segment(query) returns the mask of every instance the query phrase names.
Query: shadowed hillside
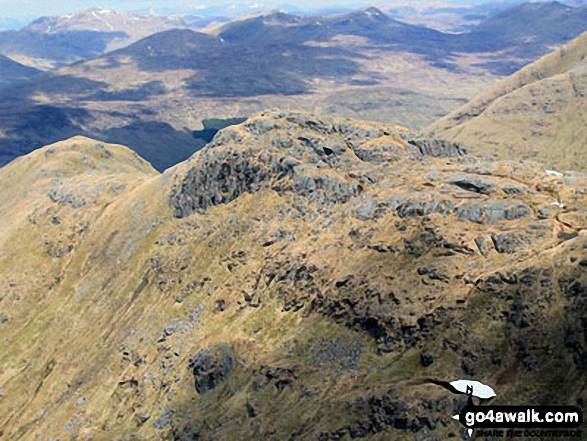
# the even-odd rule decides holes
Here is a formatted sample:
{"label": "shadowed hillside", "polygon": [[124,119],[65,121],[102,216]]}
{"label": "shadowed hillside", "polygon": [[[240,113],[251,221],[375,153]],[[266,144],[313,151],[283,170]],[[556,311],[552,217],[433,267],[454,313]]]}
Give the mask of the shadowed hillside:
{"label": "shadowed hillside", "polygon": [[587,203],[585,174],[571,173],[555,176],[536,163],[484,160],[468,155],[461,145],[434,139],[397,127],[298,113],[271,112],[219,131],[212,143],[188,159],[160,175],[129,149],[78,137],[37,150],[0,169],[0,321],[3,343],[0,352],[0,425],[5,440],[53,439],[248,440],[342,439],[409,440],[460,438],[464,429],[451,418],[467,401],[421,379],[429,377],[444,379],[473,378],[495,387],[497,404],[574,404],[584,401],[587,352],[584,299],[586,294]]}
{"label": "shadowed hillside", "polygon": [[21,64],[14,61],[7,57],[0,55],[0,87],[1,87],[25,80],[30,79],[40,73],[40,71]]}

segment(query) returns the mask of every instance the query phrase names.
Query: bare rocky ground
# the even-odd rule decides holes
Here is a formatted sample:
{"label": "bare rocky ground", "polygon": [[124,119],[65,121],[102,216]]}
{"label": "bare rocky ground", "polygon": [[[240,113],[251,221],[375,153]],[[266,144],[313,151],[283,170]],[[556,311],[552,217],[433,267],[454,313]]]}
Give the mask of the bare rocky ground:
{"label": "bare rocky ground", "polygon": [[160,174],[129,149],[79,137],[38,150],[0,169],[0,328],[0,424],[2,439],[157,440],[308,439],[439,440],[465,437],[462,427],[450,417],[466,402],[420,380],[470,378],[492,385],[497,393],[495,404],[582,404],[586,394],[587,176],[578,172],[552,173],[537,163],[481,159],[468,155],[463,147],[396,127],[306,114],[264,113],[220,132],[213,142],[188,160]]}

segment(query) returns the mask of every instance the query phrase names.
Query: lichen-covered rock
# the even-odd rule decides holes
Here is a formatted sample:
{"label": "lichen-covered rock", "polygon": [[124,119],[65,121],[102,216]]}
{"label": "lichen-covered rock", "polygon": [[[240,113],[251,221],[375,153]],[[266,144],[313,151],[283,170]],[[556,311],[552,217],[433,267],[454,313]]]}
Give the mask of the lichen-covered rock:
{"label": "lichen-covered rock", "polygon": [[478,203],[467,203],[458,207],[456,211],[459,217],[481,224],[493,224],[505,220],[509,221],[533,216],[532,215],[532,209],[519,200],[514,200],[492,201],[490,200],[482,204]]}
{"label": "lichen-covered rock", "polygon": [[504,253],[511,254],[516,253],[522,247],[527,243],[519,234],[515,233],[506,233],[500,234],[492,235],[492,239],[496,250],[500,253]]}
{"label": "lichen-covered rock", "polygon": [[475,238],[475,243],[479,250],[481,254],[485,256],[486,255],[493,249],[492,241],[487,239],[485,236],[481,235]]}
{"label": "lichen-covered rock", "polygon": [[454,207],[454,202],[444,199],[428,198],[430,199],[410,199],[400,204],[397,208],[397,213],[399,217],[424,216],[433,213],[447,214],[451,212]]}
{"label": "lichen-covered rock", "polygon": [[377,205],[374,199],[370,196],[363,201],[362,201],[359,207],[355,211],[355,215],[359,220],[365,221],[371,219],[375,211]]}

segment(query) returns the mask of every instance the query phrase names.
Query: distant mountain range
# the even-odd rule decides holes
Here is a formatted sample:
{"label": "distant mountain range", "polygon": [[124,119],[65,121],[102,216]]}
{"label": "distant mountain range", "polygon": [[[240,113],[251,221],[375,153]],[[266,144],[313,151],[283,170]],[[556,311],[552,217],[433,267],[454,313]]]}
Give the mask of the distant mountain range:
{"label": "distant mountain range", "polygon": [[[558,44],[571,39],[586,29],[587,6],[573,7],[556,2],[524,3],[505,9],[506,3],[500,5],[456,8],[441,4],[436,7],[429,4],[416,4],[407,10],[387,4],[390,16],[375,8],[366,9],[376,20],[365,17],[364,11],[338,15],[305,16],[282,13],[262,14],[232,21],[223,30],[224,38],[257,44],[261,41],[297,43],[314,39],[323,41],[340,34],[367,37],[378,43],[401,45],[419,53],[423,51],[448,52],[493,52],[503,50],[514,51],[511,55],[520,58],[515,66],[508,60],[505,64],[495,60],[488,63],[503,74],[513,72],[529,59],[546,53],[548,45]],[[94,8],[61,17],[42,17],[20,30],[0,32],[0,53],[24,64],[47,69],[94,57],[115,49],[121,48],[150,35],[170,29],[199,29],[218,26],[229,18],[207,14],[203,15],[161,15],[130,13],[98,8]],[[473,24],[460,29],[466,31],[459,36],[441,33],[430,27],[423,31],[427,16],[447,12],[456,14]],[[423,21],[413,20],[409,23],[401,22],[402,17],[408,20],[419,11],[423,14]],[[276,32],[279,25],[287,28]]]}
{"label": "distant mountain range", "polygon": [[193,28],[191,29],[202,28],[211,24],[225,22],[227,18],[211,16],[187,15],[165,15],[130,13],[100,8],[94,8],[62,17],[43,17],[33,22],[23,30],[50,35],[64,32],[87,31],[111,33],[116,32],[123,32],[125,36],[110,43],[107,49],[111,50],[121,48],[150,35],[170,29]]}
{"label": "distant mountain range", "polygon": [[22,27],[26,25],[27,21],[25,20],[10,18],[4,17],[0,17],[0,31],[4,30],[17,29]]}
{"label": "distant mountain range", "polygon": [[378,7],[394,18],[405,23],[414,24],[431,28],[445,32],[459,33],[466,32],[498,12],[521,3],[516,0],[506,0],[497,2],[470,3],[462,2],[457,3],[438,1],[431,2],[421,1],[402,1],[378,3]]}
{"label": "distant mountain range", "polygon": [[[191,24],[186,17],[153,23],[153,17],[134,17],[101,10],[92,10],[69,19],[45,19],[35,22],[26,30],[0,34],[0,43],[10,37],[24,47],[27,39],[16,38],[21,34],[39,42],[38,54],[51,54],[49,41],[75,41],[76,45],[60,44],[59,50],[84,56],[91,52],[93,57],[37,76],[33,80],[0,91],[0,156],[3,163],[48,143],[78,134],[129,145],[161,171],[186,158],[203,145],[203,141],[194,138],[205,118],[244,117],[270,107],[307,110],[398,123],[416,128],[424,127],[457,108],[498,79],[511,73],[573,37],[587,26],[584,8],[574,8],[555,3],[536,4],[526,3],[494,15],[467,33],[451,34],[395,20],[375,7],[340,15],[303,16],[274,11],[235,20],[198,32],[188,29],[173,29],[151,35],[123,48],[100,55],[116,39],[134,32],[128,20],[166,26],[176,23]],[[537,26],[520,26],[512,31],[513,23],[536,19]],[[79,35],[86,35],[93,45],[85,45]],[[41,42],[48,43],[44,51]]]}
{"label": "distant mountain range", "polygon": [[214,17],[206,17],[191,15],[161,15],[129,13],[99,8],[93,8],[66,16],[56,17],[41,17],[20,30],[0,32],[0,53],[35,66],[50,68],[93,57],[115,49],[123,47],[149,35],[171,29],[182,28],[201,28],[223,19]]}
{"label": "distant mountain range", "polygon": [[429,129],[438,136],[470,145],[474,153],[517,159],[523,158],[536,160],[555,168],[587,170],[587,152],[585,144],[587,137],[587,34],[586,32],[563,47],[533,63],[498,83],[468,103],[432,125]]}
{"label": "distant mountain range", "polygon": [[[504,50],[523,59],[530,57],[544,54],[547,48],[570,40],[587,30],[587,6],[577,7],[576,8],[557,2],[549,2],[545,3],[525,3],[509,8],[494,15],[474,28],[468,33],[461,35],[470,51],[487,52]],[[504,56],[500,54],[496,59]]]}
{"label": "distant mountain range", "polygon": [[352,35],[367,38],[373,43],[385,45],[388,50],[403,50],[428,55],[431,60],[440,63],[448,62],[455,53],[497,53],[481,66],[501,75],[510,74],[532,60],[549,52],[553,45],[559,45],[572,39],[587,29],[587,6],[573,7],[556,2],[542,3],[524,3],[504,10],[492,15],[466,32],[459,34],[447,34],[432,29],[407,24],[393,19],[375,7],[340,16],[317,18],[303,18],[281,13],[271,14],[272,21],[268,21],[266,16],[228,23],[222,27],[219,35],[228,41],[246,42],[255,45],[265,42],[287,42],[328,41],[338,35]]}

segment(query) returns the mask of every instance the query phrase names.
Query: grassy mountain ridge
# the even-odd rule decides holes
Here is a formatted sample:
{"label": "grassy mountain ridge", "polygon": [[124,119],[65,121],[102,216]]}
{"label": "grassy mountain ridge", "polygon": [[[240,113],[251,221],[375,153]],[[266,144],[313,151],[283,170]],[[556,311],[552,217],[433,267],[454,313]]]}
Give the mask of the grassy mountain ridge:
{"label": "grassy mountain ridge", "polygon": [[566,169],[584,169],[587,164],[583,146],[587,110],[584,105],[585,88],[587,84],[587,34],[583,34],[570,43],[498,83],[464,106],[433,124],[428,129],[440,136],[477,146],[475,153],[496,153],[502,156],[534,158],[555,167]]}
{"label": "grassy mountain ridge", "polygon": [[[487,161],[468,156],[462,147],[396,127],[306,114],[272,112],[222,130],[208,147],[160,175],[128,149],[78,138],[33,152],[0,169],[0,202],[1,223],[0,260],[2,292],[0,315],[4,341],[0,356],[0,423],[6,440],[23,440],[41,436],[104,439],[142,437],[149,439],[412,439],[459,437],[463,429],[450,417],[466,402],[432,385],[414,385],[412,381],[431,376],[448,380],[470,376],[495,387],[498,403],[574,404],[584,396],[587,343],[584,339],[585,254],[587,221],[586,176],[570,172],[559,178],[531,162]],[[15,199],[8,187],[17,187],[20,193]]]}

